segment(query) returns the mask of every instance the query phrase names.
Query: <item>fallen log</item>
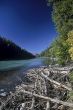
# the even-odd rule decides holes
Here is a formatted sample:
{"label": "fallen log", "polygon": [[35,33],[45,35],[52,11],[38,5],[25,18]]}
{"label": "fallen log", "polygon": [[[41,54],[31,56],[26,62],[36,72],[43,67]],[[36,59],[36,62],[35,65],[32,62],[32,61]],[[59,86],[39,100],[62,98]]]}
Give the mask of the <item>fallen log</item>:
{"label": "fallen log", "polygon": [[43,99],[47,101],[50,101],[54,103],[61,104],[65,106],[73,108],[73,103],[66,102],[56,99],[55,99],[48,97],[40,95],[34,93],[28,92],[30,91],[21,90],[20,92],[33,96],[39,98]]}
{"label": "fallen log", "polygon": [[[44,75],[44,74],[41,70],[41,73],[39,75],[44,78],[51,82],[51,83],[55,83],[54,84],[59,86],[59,87],[67,89],[68,91],[72,91],[72,88],[66,86],[58,82],[53,80],[48,77],[46,76],[48,75]],[[38,73],[33,70],[33,71],[36,75]]]}
{"label": "fallen log", "polygon": [[68,91],[72,91],[72,88],[66,86],[58,82],[51,79],[45,75],[44,74],[42,71],[40,75],[44,78],[46,79],[52,83],[54,83],[56,85],[61,86],[59,87],[64,88],[68,90]]}

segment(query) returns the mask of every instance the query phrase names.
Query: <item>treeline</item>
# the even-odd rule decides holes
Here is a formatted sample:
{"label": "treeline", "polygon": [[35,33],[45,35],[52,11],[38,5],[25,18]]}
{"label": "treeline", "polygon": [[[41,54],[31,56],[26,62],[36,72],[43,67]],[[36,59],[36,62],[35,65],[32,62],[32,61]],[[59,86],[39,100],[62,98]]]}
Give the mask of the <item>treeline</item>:
{"label": "treeline", "polygon": [[51,46],[41,53],[41,56],[46,56],[54,58],[56,58],[59,64],[63,65],[71,61],[72,59],[73,61],[73,0],[48,0],[48,4],[52,6],[53,11],[52,12],[52,18],[55,24],[56,28],[58,32],[58,35],[54,41],[55,42],[52,42]]}
{"label": "treeline", "polygon": [[11,41],[4,38],[0,37],[0,60],[14,60],[27,59],[34,58],[35,56],[23,49],[22,49],[17,45]]}

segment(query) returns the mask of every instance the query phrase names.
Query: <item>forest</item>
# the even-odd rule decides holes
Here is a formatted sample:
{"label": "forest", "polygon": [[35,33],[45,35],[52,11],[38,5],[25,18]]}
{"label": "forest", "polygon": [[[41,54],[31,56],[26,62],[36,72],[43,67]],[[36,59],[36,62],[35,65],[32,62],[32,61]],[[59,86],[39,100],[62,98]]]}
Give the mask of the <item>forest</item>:
{"label": "forest", "polygon": [[58,35],[55,40],[51,43],[50,47],[49,47],[45,50],[42,52],[41,52],[40,56],[45,56],[53,58],[56,58],[58,62],[58,64],[63,65],[67,64],[67,63],[72,61],[73,59],[73,0],[48,0],[48,7],[49,5],[51,6],[53,11],[52,12],[52,19],[55,25],[55,27],[58,33]]}
{"label": "forest", "polygon": [[11,41],[6,39],[7,38],[1,37],[0,38],[0,60],[15,60],[28,59],[36,57],[29,52],[24,49],[23,49]]}

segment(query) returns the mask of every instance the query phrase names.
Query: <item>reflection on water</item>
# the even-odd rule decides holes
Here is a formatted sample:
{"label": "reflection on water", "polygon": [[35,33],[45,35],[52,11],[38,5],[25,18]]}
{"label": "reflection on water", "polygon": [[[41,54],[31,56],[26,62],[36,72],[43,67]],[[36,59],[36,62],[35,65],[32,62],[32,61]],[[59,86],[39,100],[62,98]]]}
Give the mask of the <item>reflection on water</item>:
{"label": "reflection on water", "polygon": [[43,60],[43,63],[46,65],[50,65],[51,64],[51,60],[49,58],[45,58],[47,59]]}
{"label": "reflection on water", "polygon": [[45,58],[45,60],[43,60],[43,64],[48,66],[49,65],[53,65],[57,64],[57,60],[54,58],[47,58],[49,57]]}
{"label": "reflection on water", "polygon": [[27,60],[13,61],[7,61],[3,62],[5,61],[2,62],[1,60],[0,65],[0,94],[3,92],[8,92],[15,89],[14,88],[14,87],[19,84],[23,81],[24,81],[26,80],[25,75],[26,71],[31,68],[42,66],[45,66],[46,65],[46,61],[49,61],[45,59],[47,58],[39,58],[37,59]]}

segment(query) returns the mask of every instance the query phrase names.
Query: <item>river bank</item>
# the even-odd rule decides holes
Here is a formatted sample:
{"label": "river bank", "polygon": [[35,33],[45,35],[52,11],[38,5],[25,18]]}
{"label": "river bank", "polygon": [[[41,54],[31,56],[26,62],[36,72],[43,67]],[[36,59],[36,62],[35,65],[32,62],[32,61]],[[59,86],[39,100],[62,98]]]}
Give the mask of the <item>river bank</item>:
{"label": "river bank", "polygon": [[21,60],[7,61],[0,61],[0,96],[4,94],[2,93],[9,94],[10,91],[14,91],[16,86],[22,83],[22,79],[25,83],[25,77],[24,77],[26,73],[26,71],[32,68],[37,68],[41,66],[45,65],[44,62],[45,60],[46,62],[47,58],[35,58],[37,59],[25,60]]}
{"label": "river bank", "polygon": [[35,109],[33,110],[73,110],[73,103],[71,99],[70,101],[69,93],[72,92],[72,87],[71,82],[69,76],[70,72],[73,70],[73,66],[65,67],[54,67],[40,66],[42,67],[30,69],[27,71],[25,76],[24,76],[26,80],[25,82],[22,81],[21,85],[16,86],[16,88],[15,92],[10,92],[10,95],[1,98],[1,103],[0,101],[1,105],[1,110],[31,110]]}

